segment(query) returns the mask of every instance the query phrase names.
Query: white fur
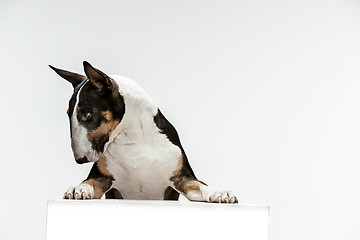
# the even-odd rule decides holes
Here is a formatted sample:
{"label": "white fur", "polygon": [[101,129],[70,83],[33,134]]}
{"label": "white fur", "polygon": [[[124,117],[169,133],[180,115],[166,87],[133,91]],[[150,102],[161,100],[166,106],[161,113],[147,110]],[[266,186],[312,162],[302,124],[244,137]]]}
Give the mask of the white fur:
{"label": "white fur", "polygon": [[165,135],[160,133],[154,121],[154,117],[157,113],[158,109],[151,98],[134,82],[128,78],[117,76],[111,76],[118,83],[121,95],[123,96],[125,104],[125,113],[122,120],[110,137],[109,141],[105,146],[103,155],[106,157],[109,172],[114,176],[115,180],[112,187],[117,188],[125,199],[163,199],[165,189],[173,183],[169,180],[177,166],[181,155],[180,149],[169,141]]}
{"label": "white fur", "polygon": [[215,189],[205,185],[200,187],[200,192],[197,191],[195,192],[190,191],[186,196],[189,200],[198,201],[219,202],[229,202],[233,203],[233,202],[237,201],[237,199],[234,194],[230,191],[218,191]]}
{"label": "white fur", "polygon": [[93,162],[97,161],[99,159],[100,155],[93,149],[91,144],[87,137],[88,133],[87,129],[81,125],[78,121],[76,114],[76,109],[78,105],[79,101],[79,96],[82,89],[85,84],[80,88],[80,89],[77,94],[76,98],[76,102],[72,116],[71,120],[72,124],[72,137],[71,142],[74,155],[75,159],[79,159],[84,157],[86,156],[88,160],[88,161]]}
{"label": "white fur", "polygon": [[91,185],[84,183],[83,183],[75,187],[70,187],[64,195],[64,198],[73,199],[71,198],[80,199],[90,199],[94,198],[95,193],[93,188]]}
{"label": "white fur", "polygon": [[80,197],[78,198],[83,198],[83,194],[85,194],[85,198],[90,199],[94,198],[95,193],[93,187],[91,185],[84,183],[82,183],[76,187],[74,192],[75,198]]}
{"label": "white fur", "polygon": [[64,199],[68,198],[66,199],[72,199],[73,197],[73,195],[75,188],[76,187],[70,186],[67,191],[66,191],[64,195]]}

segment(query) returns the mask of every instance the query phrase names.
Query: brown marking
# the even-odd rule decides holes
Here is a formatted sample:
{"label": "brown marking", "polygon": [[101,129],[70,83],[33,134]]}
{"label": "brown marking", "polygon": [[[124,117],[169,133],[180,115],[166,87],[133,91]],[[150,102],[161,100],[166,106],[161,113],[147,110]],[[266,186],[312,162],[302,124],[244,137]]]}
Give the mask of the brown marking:
{"label": "brown marking", "polygon": [[205,185],[197,180],[191,179],[190,179],[186,176],[179,176],[179,177],[174,179],[173,181],[174,181],[175,188],[186,195],[190,192],[200,192],[200,187]]}
{"label": "brown marking", "polygon": [[108,190],[110,186],[107,181],[99,181],[99,179],[88,179],[83,182],[83,184],[88,184],[93,187],[94,191],[94,199],[100,199],[104,193]]}
{"label": "brown marking", "polygon": [[87,179],[82,182],[92,186],[94,190],[95,195],[94,198],[101,198],[103,194],[109,190],[111,186],[114,179],[110,172],[108,171],[107,166],[107,160],[105,156],[101,156],[98,161],[95,162],[89,174]]}
{"label": "brown marking", "polygon": [[173,175],[174,176],[169,179],[173,182],[176,189],[177,190],[185,194],[186,195],[190,192],[200,192],[200,187],[206,185],[195,178],[192,176],[184,174],[182,174],[183,163],[183,159],[182,155],[179,159],[179,160],[177,168],[173,171]]}
{"label": "brown marking", "polygon": [[183,158],[182,154],[179,158],[178,165],[177,163],[177,167],[173,172],[173,176],[176,176],[181,174],[181,170],[183,166]]}
{"label": "brown marking", "polygon": [[113,117],[112,112],[108,111],[107,111],[102,112],[103,117],[104,115],[105,121],[102,121],[99,127],[89,133],[89,140],[98,138],[100,135],[104,135],[107,134],[110,136],[113,131],[119,123],[119,120],[113,120]]}
{"label": "brown marking", "polygon": [[106,156],[102,155],[97,162],[97,166],[100,172],[104,175],[108,177],[113,177],[111,173],[109,171],[107,167],[108,167],[107,162]]}
{"label": "brown marking", "polygon": [[111,121],[113,118],[112,112],[110,111],[103,111],[102,114],[107,121]]}
{"label": "brown marking", "polygon": [[90,132],[89,131],[88,138],[89,140],[92,144],[94,149],[99,152],[102,152],[103,148],[105,144],[109,139],[112,133],[116,127],[120,122],[119,120],[113,120],[113,116],[112,112],[108,111],[105,111],[101,113],[104,116],[105,120],[101,122],[100,126],[96,129]]}

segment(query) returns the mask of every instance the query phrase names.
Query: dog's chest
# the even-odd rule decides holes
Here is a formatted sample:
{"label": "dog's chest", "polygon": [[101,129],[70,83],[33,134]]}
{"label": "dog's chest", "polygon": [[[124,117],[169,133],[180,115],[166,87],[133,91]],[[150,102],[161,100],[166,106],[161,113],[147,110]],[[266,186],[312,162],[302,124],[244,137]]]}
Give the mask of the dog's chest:
{"label": "dog's chest", "polygon": [[119,190],[125,199],[146,199],[159,200],[163,199],[166,187],[173,185],[170,179],[174,172],[177,168],[181,157],[181,150],[169,141],[165,135],[158,133],[150,138],[142,137],[135,137],[128,134],[121,133],[108,147],[104,154],[107,159],[107,168],[114,178],[113,187]]}

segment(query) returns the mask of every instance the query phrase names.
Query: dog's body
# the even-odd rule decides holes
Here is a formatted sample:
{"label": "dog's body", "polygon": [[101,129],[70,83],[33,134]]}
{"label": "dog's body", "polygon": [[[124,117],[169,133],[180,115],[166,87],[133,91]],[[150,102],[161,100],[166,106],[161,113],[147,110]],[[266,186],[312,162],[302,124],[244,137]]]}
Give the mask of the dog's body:
{"label": "dog's body", "polygon": [[75,159],[78,163],[95,162],[86,180],[76,187],[70,187],[63,197],[73,199],[101,198],[105,193],[107,198],[166,200],[177,200],[180,193],[190,200],[200,201],[236,203],[238,199],[229,191],[218,191],[197,180],[190,166],[175,129],[162,114],[152,99],[133,80],[120,76],[109,76],[84,61],[85,76],[80,75],[51,67],[61,76],[73,84],[74,88],[74,93],[69,103],[68,113],[70,121],[72,144]]}

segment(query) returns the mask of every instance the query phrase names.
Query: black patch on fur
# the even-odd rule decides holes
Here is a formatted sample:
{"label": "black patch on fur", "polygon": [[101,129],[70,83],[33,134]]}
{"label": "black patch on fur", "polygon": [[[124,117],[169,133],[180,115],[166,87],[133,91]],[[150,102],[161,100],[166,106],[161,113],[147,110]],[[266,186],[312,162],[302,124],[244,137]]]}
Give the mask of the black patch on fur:
{"label": "black patch on fur", "polygon": [[157,127],[159,128],[161,133],[166,135],[167,137],[172,143],[180,148],[182,153],[183,161],[183,165],[181,169],[181,175],[184,175],[191,179],[197,180],[197,179],[189,163],[184,150],[181,145],[180,140],[180,139],[176,130],[172,124],[167,120],[161,112],[159,108],[157,113],[154,117],[154,121]]}
{"label": "black patch on fur", "polygon": [[107,192],[105,194],[105,198],[108,199],[123,199],[123,198],[121,194],[117,189],[113,188],[111,189]]}
{"label": "black patch on fur", "polygon": [[[74,111],[75,106],[76,102],[76,98],[78,93],[81,88],[88,80],[89,79],[86,79],[77,86],[74,89],[73,94],[69,101],[68,116],[70,120],[70,129],[72,128],[71,117]],[[71,136],[72,136],[72,132],[70,131]]]}
{"label": "black patch on fur", "polygon": [[[102,121],[106,121],[102,113],[104,111],[112,110],[111,97],[111,93],[106,93],[95,87],[89,82],[83,86],[83,88],[79,95],[78,105],[79,109],[77,116],[79,123],[85,127],[89,131],[97,129],[100,125]],[[92,113],[92,118],[88,121],[82,121],[82,116],[87,113]]]}
{"label": "black patch on fur", "polygon": [[105,192],[111,187],[112,183],[115,179],[113,177],[104,175],[99,169],[98,164],[98,162],[95,162],[92,167],[88,176],[86,180],[93,179],[97,181],[102,183],[102,191]]}
{"label": "black patch on fur", "polygon": [[77,86],[74,89],[73,94],[69,102],[69,110],[68,114],[70,117],[73,113],[76,102],[76,97],[78,93],[81,88],[88,80],[89,79],[86,79]]}
{"label": "black patch on fur", "polygon": [[177,200],[179,199],[179,195],[181,195],[175,190],[171,187],[167,187],[167,189],[165,191],[164,196],[164,200]]}
{"label": "black patch on fur", "polygon": [[87,163],[89,162],[86,156],[85,157],[78,159],[76,159],[76,161],[78,164],[82,164]]}
{"label": "black patch on fur", "polygon": [[88,176],[86,180],[92,179],[103,178],[109,178],[113,180],[115,179],[113,177],[109,177],[105,175],[100,171],[98,166],[98,162],[95,162],[92,167]]}

